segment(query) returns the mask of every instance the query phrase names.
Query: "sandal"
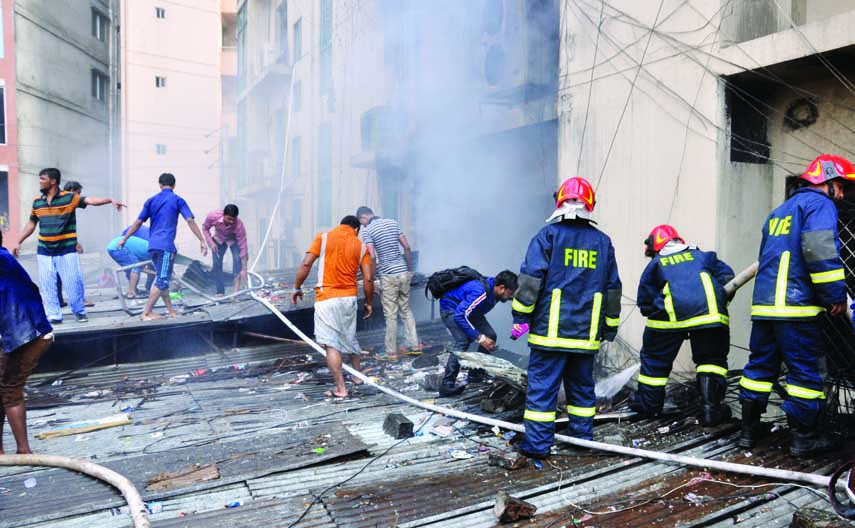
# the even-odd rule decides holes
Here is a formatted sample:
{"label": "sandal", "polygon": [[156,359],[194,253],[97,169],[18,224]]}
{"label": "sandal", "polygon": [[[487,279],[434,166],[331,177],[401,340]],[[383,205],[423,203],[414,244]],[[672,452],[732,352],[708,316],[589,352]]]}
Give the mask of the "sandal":
{"label": "sandal", "polygon": [[342,401],[348,398],[349,394],[346,393],[343,395],[336,394],[333,390],[329,390],[324,393],[324,397],[333,399],[336,401]]}

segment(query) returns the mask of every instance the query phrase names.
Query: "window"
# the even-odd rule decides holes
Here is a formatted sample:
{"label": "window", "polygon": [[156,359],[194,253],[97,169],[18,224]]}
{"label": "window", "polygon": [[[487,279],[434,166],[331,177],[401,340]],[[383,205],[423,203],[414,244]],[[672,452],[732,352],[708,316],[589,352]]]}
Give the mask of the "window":
{"label": "window", "polygon": [[156,87],[161,88],[162,88],[166,86],[166,77],[160,76],[156,76],[155,79],[155,83]]}
{"label": "window", "polygon": [[9,200],[9,180],[7,171],[0,171],[0,231],[8,231],[11,227],[10,221]]}
{"label": "window", "polygon": [[109,77],[99,70],[92,69],[91,72],[91,89],[92,97],[98,101],[102,102],[106,101],[108,87]]}
{"label": "window", "polygon": [[246,10],[247,3],[244,3],[237,12],[237,26],[236,30],[237,42],[237,85],[238,93],[242,92],[247,83],[247,64],[246,55],[247,51],[246,34],[247,23]]}
{"label": "window", "polygon": [[301,170],[301,137],[293,137],[291,145],[291,149],[288,154],[291,162],[290,172],[292,181],[299,179]]}
{"label": "window", "polygon": [[289,55],[288,52],[288,29],[287,6],[287,2],[283,2],[277,9],[278,37],[279,56],[286,61]]}
{"label": "window", "polygon": [[300,111],[302,106],[301,81],[294,81],[293,92],[292,108],[295,113]]}
{"label": "window", "polygon": [[92,36],[99,40],[106,43],[109,23],[107,16],[101,12],[93,8],[91,11],[92,29]]}
{"label": "window", "polygon": [[6,131],[6,117],[5,102],[6,104],[5,95],[5,86],[0,86],[0,144],[7,144]]}
{"label": "window", "polygon": [[166,13],[165,8],[160,7],[156,7],[155,9],[156,13],[156,18],[161,19],[165,19],[166,17]]}
{"label": "window", "polygon": [[300,19],[294,23],[293,32],[293,37],[294,41],[293,50],[294,53],[293,58],[294,64],[301,58],[302,54],[302,20]]}
{"label": "window", "polygon": [[167,151],[167,146],[164,144],[157,144],[155,145],[156,149],[156,154],[159,155],[166,155]]}
{"label": "window", "polygon": [[320,226],[327,226],[331,225],[332,219],[332,203],[331,199],[332,189],[332,143],[331,124],[325,123],[319,127],[318,134],[318,178],[317,201],[317,224]]}
{"label": "window", "polygon": [[292,202],[292,208],[291,227],[298,228],[302,226],[302,199],[298,198],[294,198]]}
{"label": "window", "polygon": [[332,25],[333,9],[332,0],[321,0],[320,17],[320,40],[319,44],[320,50],[320,94],[325,95],[330,94],[332,77]]}

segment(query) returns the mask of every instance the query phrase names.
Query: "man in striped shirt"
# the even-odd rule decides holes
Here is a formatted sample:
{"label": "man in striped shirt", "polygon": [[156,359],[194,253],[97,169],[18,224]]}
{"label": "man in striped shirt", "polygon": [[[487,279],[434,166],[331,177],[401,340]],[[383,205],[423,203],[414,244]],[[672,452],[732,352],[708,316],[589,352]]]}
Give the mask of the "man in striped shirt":
{"label": "man in striped shirt", "polygon": [[21,232],[18,242],[10,249],[17,258],[20,246],[39,226],[37,257],[42,296],[48,318],[52,324],[62,323],[62,313],[58,298],[57,287],[57,275],[68,290],[71,309],[78,322],[88,322],[85,310],[84,283],[77,249],[76,210],[88,206],[114,205],[118,211],[125,205],[112,198],[83,197],[73,192],[60,191],[61,173],[57,168],[45,168],[39,174],[39,186],[41,195],[34,199],[30,220]]}
{"label": "man in striped shirt", "polygon": [[385,359],[394,360],[398,358],[397,338],[398,330],[397,321],[399,312],[404,325],[407,350],[419,350],[419,344],[415,321],[409,305],[409,299],[412,277],[412,266],[411,249],[396,220],[375,216],[372,210],[366,206],[358,207],[356,215],[362,225],[360,236],[367,247],[371,257],[377,261],[377,270],[380,278],[381,298],[386,323],[385,346]]}

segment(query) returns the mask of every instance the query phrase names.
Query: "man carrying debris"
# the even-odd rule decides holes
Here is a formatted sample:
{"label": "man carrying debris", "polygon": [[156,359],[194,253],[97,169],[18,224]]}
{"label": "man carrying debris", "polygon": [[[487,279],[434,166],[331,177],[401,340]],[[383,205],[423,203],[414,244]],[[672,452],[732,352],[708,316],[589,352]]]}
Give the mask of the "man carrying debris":
{"label": "man carrying debris", "polygon": [[207,255],[207,244],[199,228],[195,223],[193,214],[185,200],[173,192],[177,181],[172,173],[164,173],[159,176],[160,192],[146,201],[138,217],[126,232],[122,239],[116,243],[116,248],[123,248],[128,239],[134,235],[144,222],[150,220],[149,254],[156,273],[156,279],[141,317],[143,321],[162,319],[160,315],[152,312],[158,298],[162,298],[170,317],[177,316],[169,296],[169,286],[173,270],[174,260],[177,249],[174,242],[176,235],[179,214],[184,217],[190,229],[200,242],[200,250],[203,256]]}
{"label": "man carrying debris", "polygon": [[303,258],[294,283],[295,289],[292,295],[292,303],[296,304],[303,296],[302,287],[315,261],[319,261],[318,283],[315,288],[314,321],[316,342],[325,348],[327,363],[334,381],[334,388],[324,396],[340,400],[348,397],[342,369],[342,354],[347,354],[354,369],[359,370],[361,349],[356,337],[356,330],[358,283],[357,274],[361,268],[363,276],[363,289],[366,300],[363,308],[365,320],[371,316],[374,293],[373,265],[367,249],[357,236],[360,225],[356,216],[344,216],[337,228],[317,235]]}
{"label": "man carrying debris", "polygon": [[595,355],[599,350],[601,340],[613,341],[617,334],[620,312],[621,284],[611,239],[593,226],[592,217],[595,204],[594,190],[588,181],[578,176],[565,181],[554,195],[557,209],[531,241],[520,270],[520,288],[513,302],[514,325],[511,338],[518,338],[530,330],[528,341],[531,350],[528,369],[528,388],[525,414],[525,439],[516,449],[529,458],[540,459],[548,457],[554,440],[557,398],[563,380],[567,400],[568,434],[573,437],[590,440],[593,436],[593,420],[596,405],[594,375]]}
{"label": "man carrying debris", "polygon": [[456,380],[460,370],[460,363],[454,352],[467,350],[472,343],[477,341],[479,352],[490,354],[495,350],[497,334],[485,317],[498,302],[506,302],[513,298],[518,284],[518,276],[509,270],[503,270],[494,277],[470,280],[444,293],[440,299],[440,316],[453,338],[452,350],[448,358],[439,390],[439,396],[449,396],[459,394],[465,389],[465,385],[455,386]]}
{"label": "man carrying debris", "polygon": [[768,430],[760,420],[779,374],[782,360],[787,367],[787,397],[781,408],[786,413],[791,435],[790,453],[797,457],[808,457],[837,447],[839,439],[822,434],[818,418],[824,407],[823,379],[820,373],[820,362],[825,354],[821,336],[825,321],[821,314],[827,310],[832,317],[845,314],[847,297],[837,228],[838,214],[834,202],[843,198],[846,185],[855,181],[855,167],[847,160],[839,156],[824,154],[816,158],[799,178],[801,188],[770,214],[763,226],[758,268],[753,294],[750,354],[741,379],[742,430],[739,446],[745,448],[752,448]]}
{"label": "man carrying debris", "polygon": [[731,417],[731,410],[724,402],[727,387],[728,355],[730,339],[727,299],[723,286],[735,276],[733,270],[712,252],[701,251],[695,246],[688,246],[674,227],[666,224],[654,227],[645,241],[645,256],[653,258],[642,274],[638,288],[637,305],[648,321],[644,332],[641,353],[641,367],[633,409],[643,416],[655,416],[662,412],[665,398],[665,388],[675,359],[683,342],[690,338],[693,357],[696,367],[696,381],[702,400],[702,411],[698,421],[704,426],[712,427]]}
{"label": "man carrying debris", "polygon": [[62,310],[57,292],[57,275],[61,278],[67,290],[72,312],[80,324],[90,321],[86,314],[83,279],[83,272],[80,266],[80,257],[77,253],[77,209],[82,209],[89,205],[103,205],[112,204],[119,210],[126,205],[111,198],[83,197],[76,193],[59,190],[59,184],[62,179],[62,174],[59,169],[47,168],[39,171],[39,190],[42,194],[34,200],[30,220],[24,228],[18,241],[12,248],[12,253],[17,257],[21,246],[39,225],[39,244],[37,258],[39,265],[39,278],[44,294],[42,299],[51,324],[62,324]]}
{"label": "man carrying debris", "polygon": [[409,304],[412,276],[412,265],[411,250],[407,240],[400,228],[398,222],[392,219],[375,216],[370,208],[363,206],[357,209],[356,215],[362,225],[360,236],[370,252],[372,259],[376,258],[381,291],[381,299],[386,325],[384,359],[394,360],[398,358],[397,338],[398,326],[397,322],[399,312],[404,325],[407,351],[418,351],[419,345],[415,321]]}
{"label": "man carrying debris", "polygon": [[[225,289],[223,274],[223,260],[227,250],[231,252],[232,258],[232,273],[234,277],[233,292],[239,291],[241,282],[247,282],[248,264],[248,249],[246,232],[243,222],[238,218],[239,210],[235,204],[228,204],[221,210],[213,211],[208,214],[202,226],[202,231],[212,254],[213,264],[213,272],[217,295],[224,295]],[[210,232],[213,227],[214,233]]]}
{"label": "man carrying debris", "polygon": [[47,318],[39,291],[24,269],[10,253],[2,247],[2,231],[0,231],[0,455],[4,454],[2,440],[5,421],[7,416],[17,447],[17,454],[28,454],[32,453],[28,440],[23,390],[26,382],[40,358],[53,342],[53,330]]}

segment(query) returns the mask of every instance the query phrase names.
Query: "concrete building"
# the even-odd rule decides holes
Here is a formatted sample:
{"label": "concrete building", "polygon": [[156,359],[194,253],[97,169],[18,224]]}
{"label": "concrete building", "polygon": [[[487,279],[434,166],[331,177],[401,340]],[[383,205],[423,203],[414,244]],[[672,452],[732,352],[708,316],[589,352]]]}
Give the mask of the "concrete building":
{"label": "concrete building", "polygon": [[21,208],[23,200],[19,200],[17,123],[16,114],[16,75],[13,0],[1,0],[0,5],[0,95],[0,146],[0,232],[6,235],[20,231]]}
{"label": "concrete building", "polygon": [[[460,227],[483,212],[490,215],[493,230],[532,231],[546,216],[556,170],[555,86],[557,82],[558,2],[509,0],[497,7],[495,2],[304,1],[246,0],[238,1],[238,139],[242,158],[239,185],[244,202],[258,204],[249,239],[258,244],[269,222],[283,176],[284,190],[264,266],[296,266],[316,232],[331,228],[360,205],[370,205],[379,214],[397,218],[427,267],[457,265],[466,248],[482,246],[492,235]],[[465,256],[469,263],[493,271],[517,265],[525,248],[503,246]],[[513,204],[539,211],[534,221],[502,213]]]}
{"label": "concrete building", "polygon": [[[123,197],[130,207],[124,222],[133,220],[147,198],[159,191],[157,179],[162,172],[172,172],[177,178],[177,192],[187,200],[200,225],[207,213],[223,206],[220,188],[222,166],[223,100],[224,69],[229,65],[229,52],[224,46],[224,24],[234,12],[233,3],[223,0],[172,0],[168,2],[123,0],[121,43],[122,69],[122,177]],[[200,257],[198,242],[189,230],[183,227],[178,230],[177,244],[180,252],[192,257]]]}
{"label": "concrete building", "polygon": [[[620,330],[622,336],[639,346],[644,320],[632,307],[633,292],[645,264],[641,242],[652,226],[669,221],[690,241],[718,253],[739,272],[757,258],[763,219],[785,198],[785,177],[801,173],[813,157],[825,151],[855,158],[851,143],[855,120],[855,90],[850,66],[855,38],[849,29],[855,21],[855,2],[824,0],[753,0],[711,3],[621,0],[605,3],[588,0],[562,2],[562,41],[559,98],[559,177],[584,174],[597,185],[600,223],[614,238],[626,295],[625,313],[631,314]],[[747,357],[751,284],[731,304],[732,349],[730,366],[741,369]],[[844,244],[849,245],[852,234],[843,231]]]}
{"label": "concrete building", "polygon": [[[11,94],[6,96],[4,122],[12,120],[13,125],[6,127],[8,148],[0,162],[9,168],[6,172],[9,188],[9,222],[12,232],[17,232],[28,219],[33,197],[38,194],[37,174],[43,167],[59,167],[65,180],[79,180],[84,186],[86,194],[108,196],[119,195],[118,161],[114,149],[117,139],[117,56],[118,0],[93,0],[89,2],[44,2],[37,0],[2,1],[3,44],[2,74]],[[118,215],[104,207],[80,213],[79,232],[83,245],[94,248],[107,240],[120,223]],[[22,247],[24,252],[35,252],[35,236]]]}

